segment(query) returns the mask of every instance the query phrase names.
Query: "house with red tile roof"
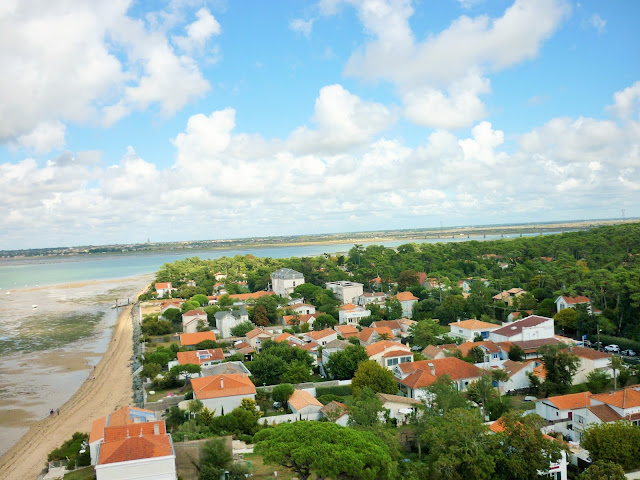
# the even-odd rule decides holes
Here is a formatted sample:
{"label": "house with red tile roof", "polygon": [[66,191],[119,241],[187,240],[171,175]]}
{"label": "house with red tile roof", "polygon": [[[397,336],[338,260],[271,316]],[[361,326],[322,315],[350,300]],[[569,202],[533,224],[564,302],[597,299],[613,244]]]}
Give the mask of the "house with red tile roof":
{"label": "house with red tile roof", "polygon": [[555,301],[558,313],[561,309],[571,308],[575,308],[579,305],[584,305],[586,308],[588,313],[598,315],[602,313],[601,310],[594,308],[592,302],[590,298],[585,296],[559,296]]}
{"label": "house with red tile roof", "polygon": [[171,437],[167,432],[164,420],[119,426],[104,427],[104,440],[99,444],[98,460],[95,466],[96,480],[139,480],[143,478],[152,478],[160,480],[175,480],[177,476],[175,453]]}
{"label": "house with red tile roof", "polygon": [[247,333],[246,336],[250,345],[259,353],[261,352],[263,343],[269,340],[273,340],[276,336],[269,331],[261,328],[255,328]]}
{"label": "house with red tile roof", "polygon": [[156,294],[158,298],[163,297],[167,295],[171,296],[172,286],[171,282],[159,282],[161,283],[156,283],[155,286]]}
{"label": "house with red tile roof", "polygon": [[[348,407],[342,403],[334,400],[323,406],[320,411],[323,415],[327,419],[332,422],[342,426],[347,426],[349,417],[348,412]],[[333,417],[336,420],[332,420]]]}
{"label": "house with red tile roof", "polygon": [[454,357],[441,358],[443,359],[425,360],[401,364],[394,367],[394,374],[399,384],[399,388],[403,395],[410,398],[421,399],[426,398],[426,394],[423,389],[435,383],[438,378],[447,375],[459,391],[466,391],[470,384],[478,380],[483,375],[483,370],[473,365]]}
{"label": "house with red tile roof", "polygon": [[185,346],[191,346],[196,345],[201,342],[206,340],[215,341],[217,340],[213,331],[204,331],[206,332],[186,333],[180,334],[180,345],[184,347]]}
{"label": "house with red tile roof", "polygon": [[93,420],[89,438],[91,462],[92,466],[97,463],[99,452],[99,445],[104,439],[104,431],[105,427],[110,427],[132,425],[147,422],[152,422],[156,421],[156,415],[154,411],[142,409],[135,407],[125,406],[106,416]]}
{"label": "house with red tile roof", "polygon": [[399,301],[402,307],[402,316],[411,320],[413,311],[413,307],[418,300],[411,292],[401,292],[392,297]]}
{"label": "house with red tile roof", "polygon": [[321,360],[324,366],[327,364],[330,355],[339,351],[342,351],[349,347],[353,345],[349,342],[344,340],[337,339],[329,342],[323,347],[322,352],[322,356]]}
{"label": "house with red tile roof", "polygon": [[312,329],[316,319],[321,315],[324,315],[324,312],[317,312],[312,314],[292,315],[284,315],[282,318],[284,326],[290,326],[308,324],[310,329]]}
{"label": "house with red tile roof", "polygon": [[504,290],[498,294],[493,296],[493,301],[501,301],[506,303],[510,306],[513,305],[513,300],[518,297],[525,295],[528,292],[520,288],[516,287],[509,290]]}
{"label": "house with red tile roof", "polygon": [[352,304],[352,303],[341,306],[338,311],[339,317],[339,324],[344,325],[352,325],[356,326],[359,325],[361,320],[371,315],[370,311],[361,306]]}
{"label": "house with red tile roof", "polygon": [[442,345],[439,348],[452,352],[456,350],[460,351],[462,357],[470,357],[472,353],[471,351],[474,347],[480,349],[483,353],[482,361],[476,363],[477,366],[481,368],[490,368],[502,365],[503,360],[502,355],[502,351],[498,345],[491,341],[473,342],[467,341],[458,345],[454,344]]}
{"label": "house with red tile roof", "polygon": [[383,321],[377,321],[372,323],[369,327],[376,328],[381,328],[386,327],[391,330],[393,334],[393,338],[399,338],[403,332],[403,327],[399,320],[385,320]]}
{"label": "house with red tile roof", "polygon": [[351,325],[337,325],[333,327],[335,331],[337,331],[339,336],[343,336],[342,337],[347,339],[350,337],[358,335],[359,331],[357,328]]}
{"label": "house with red tile roof", "polygon": [[573,380],[573,384],[586,383],[588,379],[587,377],[593,370],[599,370],[607,374],[611,379],[613,376],[613,371],[611,368],[611,360],[613,355],[605,352],[601,352],[590,348],[575,346],[570,346],[567,350],[578,357],[579,361],[578,369],[574,375]]}
{"label": "house with red tile roof", "polygon": [[303,303],[295,303],[285,308],[290,309],[296,314],[301,315],[316,314],[316,309],[314,305]]}
{"label": "house with red tile roof", "polygon": [[327,328],[320,331],[314,331],[305,333],[303,338],[308,342],[315,342],[322,346],[326,345],[329,341],[337,340],[337,332],[332,329]]}
{"label": "house with red tile roof", "polygon": [[183,333],[197,333],[197,329],[199,325],[208,326],[207,314],[204,310],[200,309],[195,309],[187,312],[182,315],[182,323]]}
{"label": "house with red tile roof", "polygon": [[370,304],[376,304],[380,306],[385,305],[386,296],[386,292],[365,292],[356,298],[355,302],[351,302],[357,304],[357,305],[365,307]]}
{"label": "house with red tile roof", "polygon": [[320,402],[308,392],[304,390],[295,389],[293,394],[289,398],[287,402],[291,412],[298,415],[299,420],[315,420],[319,419],[323,404]]}
{"label": "house with red tile roof", "polygon": [[204,406],[213,412],[215,416],[228,414],[234,409],[240,406],[242,399],[247,398],[255,400],[256,389],[249,376],[242,374],[222,374],[211,376],[191,379],[194,395],[194,399],[200,400]]}
{"label": "house with red tile roof", "polygon": [[365,348],[369,359],[375,361],[382,366],[390,370],[396,365],[413,361],[413,355],[409,346],[401,343],[389,340],[382,340],[369,345]]}
{"label": "house with red tile roof", "polygon": [[390,328],[386,327],[375,328],[371,327],[365,327],[358,333],[357,337],[362,345],[366,346],[381,340],[390,340],[394,338],[392,330]]}
{"label": "house with red tile roof", "polygon": [[177,361],[179,365],[192,364],[198,365],[202,367],[206,367],[224,361],[224,354],[222,348],[217,348],[213,349],[177,352]]}
{"label": "house with red tile roof", "polygon": [[536,413],[549,422],[554,422],[571,419],[572,415],[572,410],[585,407],[591,405],[591,393],[587,391],[573,394],[561,395],[538,400],[536,402]]}
{"label": "house with red tile roof", "polygon": [[500,325],[473,319],[467,320],[459,320],[455,322],[449,323],[451,337],[461,338],[465,341],[474,341],[475,337],[479,336],[484,339],[488,339],[490,333],[502,327]]}
{"label": "house with red tile roof", "polygon": [[172,309],[176,309],[181,310],[181,307],[184,301],[176,300],[175,301],[171,301],[162,303],[160,308],[160,312],[162,316],[167,310]]}

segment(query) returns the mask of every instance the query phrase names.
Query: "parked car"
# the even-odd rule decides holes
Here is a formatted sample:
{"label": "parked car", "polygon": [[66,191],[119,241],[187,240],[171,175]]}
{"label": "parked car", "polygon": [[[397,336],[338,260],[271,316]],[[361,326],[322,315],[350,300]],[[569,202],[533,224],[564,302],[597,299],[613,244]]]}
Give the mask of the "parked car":
{"label": "parked car", "polygon": [[601,349],[603,347],[603,343],[601,342],[593,342],[591,346],[592,348],[597,349]]}
{"label": "parked car", "polygon": [[621,353],[621,355],[626,356],[636,356],[636,352],[635,351],[631,349],[626,349],[628,350],[623,350]]}
{"label": "parked car", "polygon": [[618,345],[614,344],[612,344],[605,346],[604,349],[607,352],[613,353],[617,353],[620,352],[620,349]]}

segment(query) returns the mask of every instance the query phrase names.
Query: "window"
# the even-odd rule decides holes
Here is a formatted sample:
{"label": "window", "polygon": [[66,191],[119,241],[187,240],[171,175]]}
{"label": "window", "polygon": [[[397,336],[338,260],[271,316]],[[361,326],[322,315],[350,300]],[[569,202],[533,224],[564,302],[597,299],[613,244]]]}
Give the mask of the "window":
{"label": "window", "polygon": [[493,359],[498,359],[498,355],[497,353],[493,353],[492,356]]}
{"label": "window", "polygon": [[406,363],[411,362],[411,357],[403,357],[402,356],[401,363]]}
{"label": "window", "polygon": [[387,365],[392,366],[397,365],[398,363],[398,358],[392,358],[387,361]]}

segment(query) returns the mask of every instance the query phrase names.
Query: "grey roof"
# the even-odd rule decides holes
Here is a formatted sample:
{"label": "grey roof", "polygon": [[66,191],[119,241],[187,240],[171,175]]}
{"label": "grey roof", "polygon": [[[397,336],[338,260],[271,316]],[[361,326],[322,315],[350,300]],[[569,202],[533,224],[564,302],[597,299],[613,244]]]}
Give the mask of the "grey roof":
{"label": "grey roof", "polygon": [[271,278],[284,279],[303,279],[304,277],[302,273],[296,271],[289,268],[282,268],[271,274]]}
{"label": "grey roof", "polygon": [[528,328],[536,326],[547,321],[552,320],[551,318],[533,315],[521,320],[507,324],[504,326],[492,332],[493,334],[511,337],[521,333],[524,328]]}
{"label": "grey roof", "polygon": [[231,310],[232,315],[237,318],[238,318],[243,315],[248,315],[248,311],[247,311],[245,306],[243,305],[241,305],[239,309],[235,309]]}
{"label": "grey roof", "polygon": [[214,316],[217,320],[220,320],[225,318],[232,312],[226,311],[218,311],[220,312],[216,312]]}
{"label": "grey roof", "polygon": [[347,341],[340,340],[336,339],[327,343],[324,347],[326,349],[336,348],[340,349],[344,349],[354,344]]}
{"label": "grey roof", "polygon": [[210,376],[224,374],[243,374],[251,375],[251,373],[242,362],[232,361],[234,362],[229,362],[221,363],[206,367],[202,367],[202,372],[203,376]]}

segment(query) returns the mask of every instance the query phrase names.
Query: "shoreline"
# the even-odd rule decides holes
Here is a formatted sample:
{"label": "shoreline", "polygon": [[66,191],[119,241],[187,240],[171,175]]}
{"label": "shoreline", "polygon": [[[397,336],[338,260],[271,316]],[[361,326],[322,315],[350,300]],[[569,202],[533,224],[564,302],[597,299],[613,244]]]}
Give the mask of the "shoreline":
{"label": "shoreline", "polygon": [[[61,406],[59,415],[48,416],[38,421],[9,449],[0,458],[0,478],[7,480],[29,480],[34,478],[45,468],[48,453],[59,446],[77,431],[89,432],[93,420],[111,413],[118,408],[132,403],[132,374],[130,364],[133,353],[133,327],[131,315],[133,304],[125,306],[118,315],[117,321],[114,327],[109,346],[89,376],[73,394],[70,399]],[[135,295],[134,301],[147,290],[148,285]],[[91,380],[91,376],[95,376],[95,380]]]}

